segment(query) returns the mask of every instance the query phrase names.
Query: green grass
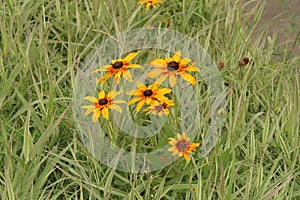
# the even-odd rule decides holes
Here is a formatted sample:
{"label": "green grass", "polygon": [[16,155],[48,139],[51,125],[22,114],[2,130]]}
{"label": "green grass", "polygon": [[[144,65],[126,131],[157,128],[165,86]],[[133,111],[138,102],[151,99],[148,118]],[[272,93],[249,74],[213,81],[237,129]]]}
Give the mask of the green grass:
{"label": "green grass", "polygon": [[[275,37],[267,37],[264,29],[255,32],[263,7],[258,7],[255,0],[245,4],[240,1],[198,0],[173,0],[167,1],[156,9],[147,12],[143,6],[137,6],[135,0],[109,0],[61,1],[57,0],[45,1],[24,1],[6,0],[0,6],[0,123],[0,199],[167,199],[300,199],[300,140],[299,136],[300,102],[299,66],[300,57],[290,57],[287,53],[273,56],[277,47],[274,43]],[[194,154],[195,163],[186,164],[182,159],[163,169],[143,174],[132,174],[113,170],[103,165],[90,155],[81,142],[73,118],[71,106],[73,85],[76,74],[80,65],[95,46],[111,35],[131,29],[150,26],[164,27],[179,31],[193,38],[209,52],[215,62],[223,61],[225,66],[221,73],[227,87],[227,101],[226,120],[221,137],[210,154],[203,159]],[[238,66],[238,61],[244,57],[251,57],[254,61],[254,65]],[[205,120],[201,131],[205,133]],[[203,110],[209,109],[203,104]]]}

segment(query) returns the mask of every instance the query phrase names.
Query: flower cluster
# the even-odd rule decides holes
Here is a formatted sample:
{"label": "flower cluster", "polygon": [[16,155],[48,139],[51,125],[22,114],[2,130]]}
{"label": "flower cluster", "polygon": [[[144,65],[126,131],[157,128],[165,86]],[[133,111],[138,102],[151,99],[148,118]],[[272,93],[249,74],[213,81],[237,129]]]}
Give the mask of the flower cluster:
{"label": "flower cluster", "polygon": [[[148,86],[138,81],[136,83],[137,88],[127,92],[126,94],[134,97],[128,102],[116,99],[116,97],[123,91],[117,91],[113,90],[107,93],[103,90],[98,93],[98,97],[88,96],[84,98],[93,104],[81,106],[86,109],[85,116],[86,116],[93,112],[92,119],[93,123],[97,122],[101,115],[107,120],[109,119],[109,109],[115,110],[122,113],[122,108],[118,104],[128,104],[128,106],[132,105],[136,103],[136,111],[138,112],[142,110],[148,114],[154,114],[160,116],[170,114],[170,107],[174,106],[174,102],[167,97],[173,90],[169,88],[162,88],[161,85],[165,80],[169,79],[169,85],[171,88],[175,87],[178,78],[181,78],[194,85],[196,84],[196,79],[189,73],[200,71],[193,64],[189,64],[192,60],[188,58],[181,58],[181,52],[177,51],[171,58],[158,58],[148,62],[151,67],[146,76],[151,79],[156,78],[157,80],[152,84],[148,85]],[[92,71],[93,74],[100,71],[105,72],[105,75],[97,80],[97,83],[104,83],[114,76],[115,83],[119,84],[121,77],[130,82],[134,82],[130,70],[134,68],[141,69],[145,69],[138,64],[131,64],[131,61],[138,55],[140,51],[130,53],[123,58],[118,58],[111,61],[111,63],[99,69]],[[189,139],[183,132],[182,136],[177,133],[177,140],[171,137],[169,143],[173,146],[168,150],[173,152],[173,155],[183,156],[189,162],[189,154],[197,147],[198,143],[189,144]],[[146,105],[145,109],[142,108]]]}

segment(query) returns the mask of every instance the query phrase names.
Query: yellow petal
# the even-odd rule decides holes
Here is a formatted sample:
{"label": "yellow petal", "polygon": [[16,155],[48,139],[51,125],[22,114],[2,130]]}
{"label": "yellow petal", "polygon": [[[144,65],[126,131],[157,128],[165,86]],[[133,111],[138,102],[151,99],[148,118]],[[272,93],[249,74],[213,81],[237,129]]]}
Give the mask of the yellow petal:
{"label": "yellow petal", "polygon": [[85,105],[80,108],[89,109],[94,109],[94,105]]}
{"label": "yellow petal", "polygon": [[173,57],[173,60],[177,62],[179,62],[180,61],[181,53],[180,51],[176,51]]}
{"label": "yellow petal", "polygon": [[174,147],[172,146],[173,147],[169,147],[168,150],[169,152],[173,152],[174,151]]}
{"label": "yellow petal", "polygon": [[171,75],[170,73],[169,80],[170,87],[172,87],[172,88],[176,85],[177,79],[174,73],[172,73]]}
{"label": "yellow petal", "polygon": [[146,76],[149,78],[154,78],[160,75],[162,71],[158,69],[154,70],[150,70],[152,71],[148,72]]}
{"label": "yellow petal", "polygon": [[127,62],[127,63],[131,61],[140,51],[136,51],[138,52],[134,52],[127,55],[123,60]]}
{"label": "yellow petal", "polygon": [[83,99],[86,100],[93,102],[93,103],[98,102],[98,99],[94,97],[90,96],[88,96]]}
{"label": "yellow petal", "polygon": [[129,64],[131,65],[127,65],[126,68],[136,68],[143,69],[143,70],[145,69],[138,64]]}
{"label": "yellow petal", "polygon": [[146,97],[146,104],[148,105],[152,102],[152,98],[150,97]]}
{"label": "yellow petal", "polygon": [[125,72],[123,76],[124,76],[124,78],[130,82],[134,82],[133,81],[132,77],[129,71]]}
{"label": "yellow petal", "polygon": [[169,93],[173,91],[172,90],[168,88],[162,88],[158,90],[157,90],[156,94],[159,95],[164,95]]}
{"label": "yellow petal", "polygon": [[149,10],[151,5],[152,4],[148,3],[146,5],[146,10]]}
{"label": "yellow petal", "polygon": [[155,95],[155,98],[159,101],[164,101],[168,100],[168,98],[162,95]]}
{"label": "yellow petal", "polygon": [[115,90],[110,91],[107,95],[108,100],[109,99],[113,99],[114,98],[122,92],[123,91],[118,91],[118,92]]}
{"label": "yellow petal", "polygon": [[116,83],[119,83],[120,78],[122,74],[122,72],[120,70],[119,72],[115,74],[115,79]]}
{"label": "yellow petal", "polygon": [[112,103],[115,104],[119,104],[123,103],[126,104],[128,102],[121,100],[113,100]]}
{"label": "yellow petal", "polygon": [[107,71],[107,68],[111,67],[111,65],[107,65],[103,67],[92,71],[91,73],[93,74],[100,71]]}
{"label": "yellow petal", "polygon": [[105,91],[103,90],[99,92],[98,95],[98,99],[102,99],[105,98]]}
{"label": "yellow petal", "polygon": [[138,101],[143,100],[139,97],[138,97],[131,99],[128,103],[128,105],[130,105]]}
{"label": "yellow petal", "polygon": [[156,59],[150,62],[149,65],[154,66],[160,68],[164,68],[168,65],[167,64],[166,60],[158,58],[159,59]]}
{"label": "yellow petal", "polygon": [[87,109],[84,114],[86,116],[90,114],[90,113],[94,111],[94,108],[90,108],[92,109]]}
{"label": "yellow petal", "polygon": [[108,108],[103,108],[102,110],[102,114],[104,118],[108,120]]}
{"label": "yellow petal", "polygon": [[142,91],[138,89],[133,89],[135,90],[128,91],[126,94],[130,95],[139,96],[143,95],[143,91]]}
{"label": "yellow petal", "polygon": [[186,65],[192,60],[188,58],[184,58],[180,60],[180,64],[182,65]]}
{"label": "yellow petal", "polygon": [[191,72],[197,72],[201,71],[197,68],[191,65],[192,66],[189,66],[183,69],[186,71]]}
{"label": "yellow petal", "polygon": [[161,84],[167,79],[168,75],[166,74],[162,76],[158,79],[157,79],[156,83]]}
{"label": "yellow petal", "polygon": [[136,109],[138,113],[144,104],[146,102],[143,100],[139,102],[136,108]]}
{"label": "yellow petal", "polygon": [[139,90],[147,90],[148,89],[144,84],[139,81],[137,81],[136,84],[138,86]]}
{"label": "yellow petal", "polygon": [[181,134],[177,133],[176,137],[177,135],[177,140],[181,140],[182,138]]}
{"label": "yellow petal", "polygon": [[172,138],[173,139],[169,141],[169,144],[174,145],[178,142],[176,139]]}
{"label": "yellow petal", "polygon": [[98,79],[97,82],[98,83],[102,83],[106,81],[106,80],[112,76],[111,74],[107,74],[103,77]]}
{"label": "yellow petal", "polygon": [[115,110],[121,113],[122,113],[122,108],[120,106],[113,104],[110,106],[110,108]]}
{"label": "yellow petal", "polygon": [[157,91],[160,85],[158,83],[154,83],[154,84],[149,85],[148,89],[152,90],[153,92]]}
{"label": "yellow petal", "polygon": [[96,111],[95,109],[92,117],[92,122],[95,123],[98,119],[100,116],[100,111],[98,108]]}
{"label": "yellow petal", "polygon": [[191,75],[187,73],[183,72],[179,74],[181,75],[181,77],[185,80],[194,85],[197,83],[195,78]]}

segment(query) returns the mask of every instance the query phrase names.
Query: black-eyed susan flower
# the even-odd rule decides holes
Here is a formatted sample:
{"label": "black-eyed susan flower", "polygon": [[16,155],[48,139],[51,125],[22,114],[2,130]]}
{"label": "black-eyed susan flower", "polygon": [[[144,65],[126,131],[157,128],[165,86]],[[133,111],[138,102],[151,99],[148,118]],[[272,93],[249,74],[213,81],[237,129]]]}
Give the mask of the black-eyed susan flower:
{"label": "black-eyed susan flower", "polygon": [[90,96],[85,97],[84,99],[90,101],[94,103],[92,105],[88,105],[82,106],[82,108],[87,109],[85,113],[85,117],[86,116],[93,112],[92,121],[94,123],[97,121],[101,114],[102,114],[104,118],[108,120],[108,114],[109,116],[108,110],[109,108],[117,111],[122,112],[122,108],[115,104],[123,103],[127,103],[125,101],[121,100],[114,100],[114,99],[117,95],[121,93],[121,91],[117,92],[118,91],[113,90],[106,95],[104,91],[102,89],[102,91],[98,93],[98,98]]}
{"label": "black-eyed susan flower", "polygon": [[163,2],[160,0],[139,0],[138,5],[145,4],[146,6],[146,10],[149,10],[151,6],[154,8],[156,8],[156,4],[160,4]]}
{"label": "black-eyed susan flower", "polygon": [[159,102],[160,101],[164,101],[169,99],[163,95],[170,93],[172,90],[168,88],[163,88],[159,89],[160,84],[152,84],[147,87],[147,86],[140,82],[137,82],[138,89],[135,89],[128,92],[127,94],[135,96],[137,96],[129,101],[128,104],[129,105],[139,101],[139,102],[137,105],[136,110],[139,111],[146,102],[147,105],[151,105]]}
{"label": "black-eyed susan flower", "polygon": [[167,99],[167,100],[162,101],[158,103],[155,103],[151,105],[147,108],[144,110],[149,114],[154,114],[160,116],[164,115],[162,114],[168,115],[170,111],[169,112],[169,107],[172,106],[174,106],[174,104],[172,100]]}
{"label": "black-eyed susan flower", "polygon": [[190,160],[190,155],[199,145],[199,143],[194,143],[190,144],[189,142],[190,140],[189,136],[188,138],[184,132],[182,134],[177,134],[177,139],[173,138],[169,138],[169,144],[173,145],[171,146],[173,147],[168,148],[168,151],[172,152],[173,157],[174,156],[177,155],[180,157],[182,157],[183,156],[185,160],[189,162]]}
{"label": "black-eyed susan flower", "polygon": [[168,58],[164,59],[159,58],[152,61],[148,64],[157,68],[150,71],[147,75],[148,78],[155,78],[159,76],[161,77],[157,80],[158,83],[162,83],[164,81],[168,78],[169,78],[169,83],[171,87],[174,87],[176,84],[178,76],[179,76],[185,80],[192,84],[196,84],[196,79],[190,74],[187,72],[194,72],[199,71],[199,69],[192,65],[187,65],[192,61],[188,58],[181,58],[181,52],[177,51],[172,58]]}
{"label": "black-eyed susan flower", "polygon": [[131,73],[129,71],[130,68],[138,68],[143,69],[140,65],[136,64],[129,64],[129,62],[140,52],[138,51],[139,52],[134,52],[129,54],[124,58],[119,58],[115,60],[112,60],[111,64],[109,65],[104,66],[104,67],[93,71],[92,73],[94,73],[100,71],[105,71],[107,72],[105,76],[101,78],[98,79],[97,82],[104,82],[109,78],[113,76],[114,76],[116,82],[119,83],[120,77],[123,77],[130,82],[134,81],[132,79]]}

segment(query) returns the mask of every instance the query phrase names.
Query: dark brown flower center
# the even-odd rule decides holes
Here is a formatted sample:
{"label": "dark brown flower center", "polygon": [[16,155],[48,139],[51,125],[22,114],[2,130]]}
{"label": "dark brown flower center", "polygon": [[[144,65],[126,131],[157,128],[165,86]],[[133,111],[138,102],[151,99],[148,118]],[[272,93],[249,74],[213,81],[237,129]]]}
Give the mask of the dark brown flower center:
{"label": "dark brown flower center", "polygon": [[104,105],[108,103],[108,100],[105,98],[103,98],[98,101],[99,105]]}
{"label": "dark brown flower center", "polygon": [[123,65],[123,63],[121,62],[114,62],[116,63],[112,64],[112,66],[114,69],[118,69],[122,67]]}
{"label": "dark brown flower center", "polygon": [[174,71],[178,69],[179,67],[179,66],[178,62],[174,61],[172,61],[168,63],[167,68],[169,71]]}
{"label": "dark brown flower center", "polygon": [[153,94],[152,90],[145,90],[143,93],[143,95],[147,97],[147,96],[151,96]]}
{"label": "dark brown flower center", "polygon": [[188,146],[187,142],[184,140],[180,140],[182,141],[178,141],[177,145],[176,143],[176,149],[177,147],[178,151],[182,152],[186,150]]}

